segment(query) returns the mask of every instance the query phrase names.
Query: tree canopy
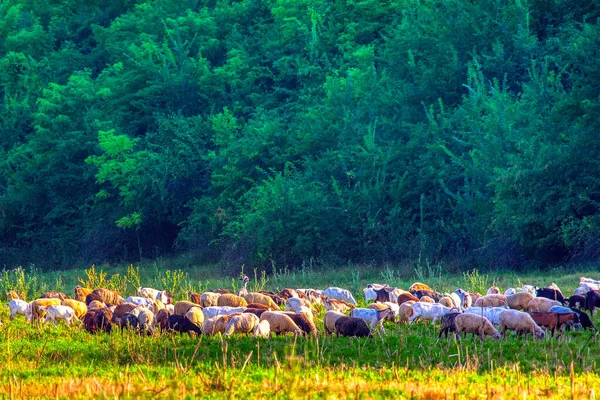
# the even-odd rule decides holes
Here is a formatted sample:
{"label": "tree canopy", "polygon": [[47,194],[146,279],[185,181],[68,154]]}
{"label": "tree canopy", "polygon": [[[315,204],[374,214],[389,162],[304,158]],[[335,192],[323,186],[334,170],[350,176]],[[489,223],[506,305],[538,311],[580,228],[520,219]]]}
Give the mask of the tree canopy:
{"label": "tree canopy", "polygon": [[131,260],[191,252],[205,260],[236,264],[294,266],[311,259],[329,262],[397,262],[424,260],[484,268],[519,268],[528,264],[600,258],[600,8],[595,3],[572,0],[336,0],[114,0],[4,0],[0,6],[0,263],[6,266],[32,262],[51,268],[89,262]]}

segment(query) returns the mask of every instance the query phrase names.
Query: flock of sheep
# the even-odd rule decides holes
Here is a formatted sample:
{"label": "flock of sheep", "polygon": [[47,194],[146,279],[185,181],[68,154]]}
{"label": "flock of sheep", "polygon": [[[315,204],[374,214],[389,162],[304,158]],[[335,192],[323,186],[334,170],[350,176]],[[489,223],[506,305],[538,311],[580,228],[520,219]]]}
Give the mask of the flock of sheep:
{"label": "flock of sheep", "polygon": [[528,334],[541,339],[547,330],[552,334],[565,328],[596,330],[586,311],[593,315],[596,307],[600,305],[600,282],[581,277],[579,287],[571,297],[565,298],[556,284],[544,289],[526,285],[521,288],[509,288],[502,295],[497,287],[491,287],[484,296],[458,289],[451,293],[437,293],[424,283],[415,283],[406,290],[381,284],[370,284],[363,290],[367,306],[361,309],[350,291],[332,286],[324,290],[288,288],[277,292],[251,292],[247,291],[248,277],[243,277],[243,287],[236,293],[222,289],[191,295],[190,301],[180,301],[175,303],[168,292],[149,288],[139,288],[136,296],[124,298],[117,292],[103,288],[93,289],[75,287],[73,299],[60,292],[48,292],[30,303],[18,298],[17,293],[9,292],[10,320],[21,314],[32,323],[65,321],[68,325],[80,320],[88,333],[111,332],[114,327],[137,330],[142,334],[154,335],[158,331],[173,331],[209,335],[222,334],[228,337],[235,333],[252,334],[256,337],[268,337],[272,334],[316,335],[315,310],[324,310],[323,325],[325,335],[366,337],[377,331],[385,335],[383,321],[388,320],[399,324],[412,323],[417,319],[442,322],[439,337],[453,333],[459,338],[461,333],[500,338],[509,330],[516,332],[517,336]]}

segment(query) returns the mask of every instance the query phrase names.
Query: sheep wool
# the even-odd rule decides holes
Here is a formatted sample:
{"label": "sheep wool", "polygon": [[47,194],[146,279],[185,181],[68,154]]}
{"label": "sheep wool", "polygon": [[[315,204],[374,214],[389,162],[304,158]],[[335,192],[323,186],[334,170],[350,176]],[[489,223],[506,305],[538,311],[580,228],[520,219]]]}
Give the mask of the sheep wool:
{"label": "sheep wool", "polygon": [[270,325],[268,321],[266,320],[261,320],[254,329],[253,332],[253,336],[259,338],[268,338],[270,335]]}
{"label": "sheep wool", "polygon": [[217,306],[241,307],[247,307],[247,302],[243,297],[232,294],[222,294],[217,300]]}
{"label": "sheep wool", "polygon": [[529,303],[534,297],[531,293],[525,292],[518,292],[512,295],[507,296],[507,304],[509,308],[517,310],[521,310],[526,309]]}
{"label": "sheep wool", "polygon": [[291,318],[287,315],[277,312],[271,312],[267,311],[261,315],[260,320],[267,320],[270,325],[271,331],[277,334],[293,333],[297,335],[301,335],[302,331]]}
{"label": "sheep wool", "polygon": [[332,310],[328,311],[324,314],[324,331],[326,335],[332,335],[336,332],[335,327],[335,322],[341,317],[345,316],[344,314],[338,311]]}
{"label": "sheep wool", "polygon": [[253,331],[255,327],[259,324],[259,318],[255,315],[251,313],[244,313],[242,314],[233,316],[230,320],[224,332],[224,336],[230,336],[234,333],[242,333],[247,334]]}
{"label": "sheep wool", "polygon": [[463,332],[467,333],[478,334],[482,340],[486,336],[491,336],[496,339],[500,339],[500,334],[486,318],[482,316],[474,314],[460,314],[455,319],[456,332],[459,336]]}

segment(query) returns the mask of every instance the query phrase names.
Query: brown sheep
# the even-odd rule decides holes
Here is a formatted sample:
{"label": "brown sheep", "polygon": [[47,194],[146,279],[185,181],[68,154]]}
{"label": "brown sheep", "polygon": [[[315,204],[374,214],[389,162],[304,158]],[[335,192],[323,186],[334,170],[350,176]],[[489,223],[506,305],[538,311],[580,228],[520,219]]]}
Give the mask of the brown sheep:
{"label": "brown sheep", "polygon": [[407,294],[402,294],[398,296],[398,304],[400,305],[406,302],[411,301],[418,302],[419,300],[418,298],[413,295],[409,293]]}
{"label": "brown sheep", "polygon": [[301,335],[303,332],[297,325],[289,316],[279,312],[266,311],[261,315],[260,320],[266,320],[270,323],[271,331],[278,335],[283,334],[289,333],[293,333],[296,335]]}
{"label": "brown sheep", "polygon": [[517,310],[521,310],[526,309],[529,303],[534,297],[531,293],[527,292],[519,292],[514,294],[507,297],[507,304],[509,308]]}
{"label": "brown sheep", "polygon": [[97,330],[96,320],[95,316],[96,314],[96,310],[91,310],[86,313],[83,319],[83,323],[85,330],[86,330],[90,333],[95,334]]}
{"label": "brown sheep", "polygon": [[255,303],[249,303],[247,307],[247,308],[252,309],[261,309],[273,311],[270,307],[263,304]]}
{"label": "brown sheep", "polygon": [[399,319],[398,324],[405,323],[407,323],[414,312],[412,305],[415,304],[415,301],[411,300],[408,301],[403,303],[398,307],[400,307],[399,312]]}
{"label": "brown sheep", "polygon": [[446,307],[451,308],[455,307],[455,306],[453,301],[451,297],[445,296],[439,299],[439,304],[440,304]]}
{"label": "brown sheep", "polygon": [[42,299],[38,299],[31,302],[31,307],[32,315],[31,322],[33,323],[38,321],[45,316],[46,312],[40,307],[57,306],[61,305],[61,300],[57,298],[48,299],[44,298]]}
{"label": "brown sheep", "polygon": [[178,301],[174,306],[174,314],[177,315],[185,315],[189,309],[193,307],[197,307],[197,304],[192,302],[186,301]]}
{"label": "brown sheep", "polygon": [[217,300],[217,306],[243,307],[247,307],[247,302],[243,297],[235,295],[236,294],[222,294]]}
{"label": "brown sheep", "polygon": [[420,302],[431,303],[431,304],[435,303],[434,299],[426,295],[424,296],[422,296],[419,300]]}
{"label": "brown sheep", "polygon": [[219,333],[223,334],[225,331],[230,321],[233,316],[240,315],[240,312],[235,314],[227,315],[219,315],[215,317],[205,320],[202,330],[203,335],[215,335]]}
{"label": "brown sheep", "polygon": [[113,317],[113,314],[111,310],[107,308],[103,308],[95,310],[94,316],[96,325],[98,330],[102,330],[105,332],[110,334],[112,329],[111,321]]}
{"label": "brown sheep", "polygon": [[267,309],[249,308],[248,308],[242,313],[251,313],[259,317],[259,319],[263,312],[270,311]]}
{"label": "brown sheep", "polygon": [[100,288],[93,291],[92,290],[92,294],[96,294],[106,305],[110,307],[116,305],[123,304],[124,300],[117,292],[108,289]]}
{"label": "brown sheep", "polygon": [[242,296],[248,304],[252,303],[256,303],[261,304],[268,306],[272,310],[279,310],[279,306],[273,301],[271,297],[263,294],[254,292],[249,293]]}
{"label": "brown sheep", "polygon": [[224,294],[236,294],[233,291],[225,289],[217,289],[215,290],[211,290],[210,292],[219,294],[223,295]]}
{"label": "brown sheep", "polygon": [[478,298],[473,305],[475,307],[501,307],[506,305],[507,298],[503,295],[499,294],[488,294],[488,295]]}
{"label": "brown sheep", "polygon": [[550,308],[554,306],[558,306],[563,305],[559,301],[551,300],[546,298],[540,297],[536,297],[531,300],[528,304],[527,308],[527,312],[531,313],[536,312],[548,312]]}
{"label": "brown sheep", "polygon": [[[348,303],[341,300],[333,299],[328,299],[324,302],[324,306],[325,310],[330,311],[332,310],[337,311],[344,313],[349,311],[355,308],[354,306]],[[372,303],[375,304],[377,303]]]}
{"label": "brown sheep", "polygon": [[166,331],[169,317],[172,315],[168,310],[164,309],[158,312],[155,317],[155,325],[158,325],[161,331]]}
{"label": "brown sheep", "polygon": [[190,301],[196,304],[200,305],[201,303],[201,298],[202,294],[198,293],[192,293],[190,297]]}
{"label": "brown sheep", "polygon": [[94,300],[87,305],[88,309],[88,310],[97,309],[106,308],[106,306],[103,302],[96,300]]}
{"label": "brown sheep", "polygon": [[278,306],[284,305],[285,303],[285,299],[271,292],[261,291],[259,292],[261,294],[269,296]]}
{"label": "brown sheep", "polygon": [[78,301],[85,302],[86,302],[86,298],[91,292],[92,294],[92,290],[87,288],[84,288],[79,285],[75,287],[74,292],[74,296],[73,298]]}
{"label": "brown sheep", "polygon": [[116,324],[119,323],[124,314],[129,313],[138,306],[132,303],[124,303],[117,306],[116,307],[113,312],[113,317],[112,322]]}
{"label": "brown sheep", "polygon": [[422,283],[416,282],[409,287],[408,291],[412,293],[422,290],[428,291],[432,291],[432,289],[427,285]]}
{"label": "brown sheep", "polygon": [[312,319],[308,316],[302,313],[284,312],[284,314],[288,315],[301,330],[308,335],[316,336],[318,332],[314,323]]}
{"label": "brown sheep", "polygon": [[71,298],[63,293],[54,291],[50,291],[42,294],[39,298],[57,298],[61,300],[70,299],[68,298]]}

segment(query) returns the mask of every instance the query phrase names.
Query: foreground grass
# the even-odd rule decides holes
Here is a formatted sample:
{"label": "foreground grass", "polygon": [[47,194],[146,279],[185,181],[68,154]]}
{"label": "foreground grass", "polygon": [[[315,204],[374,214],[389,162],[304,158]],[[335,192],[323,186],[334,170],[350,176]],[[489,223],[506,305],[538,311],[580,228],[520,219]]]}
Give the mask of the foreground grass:
{"label": "foreground grass", "polygon": [[[0,359],[4,360],[0,373],[0,396],[13,398],[26,397],[126,398],[151,397],[178,398],[239,398],[243,396],[263,398],[482,398],[592,398],[600,386],[598,371],[600,356],[600,339],[591,332],[572,332],[542,341],[511,336],[499,341],[469,337],[459,342],[452,340],[437,340],[438,328],[426,323],[398,327],[386,322],[387,336],[369,339],[276,337],[266,340],[243,336],[229,338],[170,335],[143,337],[133,333],[116,331],[111,335],[90,335],[79,327],[32,326],[20,318],[8,322],[8,309],[0,309]],[[352,289],[358,299],[366,282],[385,282],[404,288],[416,280],[388,269],[346,267],[330,272],[307,269],[296,272],[283,272],[265,277],[260,283],[266,288],[343,286]],[[599,277],[595,270],[572,272],[558,270],[542,275],[509,273],[478,276],[435,276],[422,280],[441,291],[461,287],[472,290],[480,286],[496,284],[502,288],[528,283],[543,285],[555,282],[567,293],[575,288],[581,275]],[[206,268],[187,268],[180,275],[178,298],[184,298],[188,291],[213,287],[233,287],[237,282]],[[28,289],[31,295],[58,282],[69,294],[79,277],[86,277],[82,269],[65,275],[39,274],[26,276],[25,281],[39,285]],[[141,270],[141,285],[160,287],[172,276],[157,268]],[[135,278],[125,268],[109,270],[108,278],[118,276],[115,282],[131,281],[126,286],[129,294],[133,294]],[[322,314],[316,317],[317,326],[322,332]]]}

